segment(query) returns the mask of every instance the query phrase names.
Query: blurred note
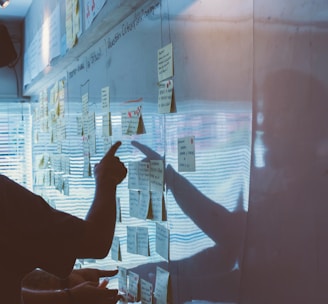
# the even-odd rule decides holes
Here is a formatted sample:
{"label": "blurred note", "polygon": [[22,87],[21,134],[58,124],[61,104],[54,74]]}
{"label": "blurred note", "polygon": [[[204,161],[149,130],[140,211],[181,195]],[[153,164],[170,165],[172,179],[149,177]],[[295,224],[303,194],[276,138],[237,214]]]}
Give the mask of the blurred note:
{"label": "blurred note", "polygon": [[156,191],[160,192],[163,191],[164,187],[164,162],[161,160],[151,160],[150,163],[150,190],[152,191]]}
{"label": "blurred note", "polygon": [[89,112],[87,116],[88,126],[88,133],[89,137],[95,137],[96,126],[95,119],[95,112],[90,112],[90,114]]}
{"label": "blurred note", "polygon": [[145,191],[149,191],[150,185],[150,164],[147,162],[139,162],[138,167],[138,173],[139,189]]}
{"label": "blurred note", "polygon": [[169,272],[168,272],[160,267],[157,266],[156,273],[156,279],[154,295],[156,304],[168,304],[167,300],[169,279]]}
{"label": "blurred note", "polygon": [[111,137],[103,137],[104,153],[105,154],[107,153],[112,145],[112,141]]}
{"label": "blurred note", "polygon": [[112,113],[108,112],[102,115],[103,120],[102,121],[102,135],[103,137],[107,137],[112,136],[112,127],[111,118],[111,114]]}
{"label": "blurred note", "polygon": [[120,241],[119,237],[115,236],[114,236],[111,248],[111,258],[116,261],[122,261],[120,245]]}
{"label": "blurred note", "polygon": [[129,214],[132,218],[133,217],[139,218],[139,191],[133,190],[129,190]]}
{"label": "blurred note", "polygon": [[131,271],[129,271],[129,286],[128,291],[129,299],[132,299],[133,302],[135,302],[139,300],[139,275]]}
{"label": "blurred note", "polygon": [[103,113],[107,113],[110,112],[110,97],[109,86],[102,88],[101,93],[101,97],[102,111]]}
{"label": "blurred note", "polygon": [[151,212],[151,218],[156,221],[162,221],[166,220],[166,212],[163,193],[162,191],[160,192],[151,192],[151,208],[150,206]]}
{"label": "blurred note", "polygon": [[137,254],[137,227],[129,226],[127,226],[127,252],[134,254]]}
{"label": "blurred note", "polygon": [[118,197],[116,197],[116,222],[122,222],[121,206],[120,202],[120,198]]}
{"label": "blurred note", "polygon": [[162,225],[158,223],[156,223],[156,252],[164,258],[164,259],[169,260],[169,230],[165,227]]}
{"label": "blurred note", "polygon": [[88,114],[89,110],[89,98],[88,93],[84,93],[86,94],[82,95],[82,115],[84,116]]}
{"label": "blurred note", "polygon": [[148,228],[146,227],[137,227],[137,250],[138,254],[145,256],[149,256],[150,254],[149,243]]}
{"label": "blurred note", "polygon": [[153,301],[152,300],[153,287],[151,283],[143,279],[140,280],[141,290],[141,303],[144,304],[152,304]]}
{"label": "blurred note", "polygon": [[119,266],[118,269],[118,278],[119,276],[118,287],[119,291],[125,294],[128,292],[127,283],[127,269],[123,267]]}
{"label": "blurred note", "polygon": [[82,117],[81,115],[76,117],[77,130],[77,134],[78,136],[82,136],[83,134],[83,128]]}
{"label": "blurred note", "polygon": [[128,165],[128,188],[132,190],[132,189],[137,190],[139,189],[138,172],[138,170],[139,162],[129,162]]}
{"label": "blurred note", "polygon": [[150,201],[150,192],[148,191],[142,191],[140,192],[139,203],[139,208],[138,217],[141,219],[146,219],[148,218]]}

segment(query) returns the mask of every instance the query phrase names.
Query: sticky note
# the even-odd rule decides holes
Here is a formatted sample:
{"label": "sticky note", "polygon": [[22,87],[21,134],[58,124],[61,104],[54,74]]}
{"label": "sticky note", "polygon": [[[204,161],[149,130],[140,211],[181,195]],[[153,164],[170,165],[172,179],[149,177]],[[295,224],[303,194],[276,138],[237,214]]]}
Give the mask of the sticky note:
{"label": "sticky note", "polygon": [[108,86],[101,88],[101,96],[102,112],[104,113],[108,113],[110,110],[110,91]]}
{"label": "sticky note", "polygon": [[141,302],[143,304],[152,304],[153,296],[153,287],[151,283],[143,279],[141,279],[140,282],[141,296],[140,294]]}
{"label": "sticky note", "polygon": [[172,42],[164,47],[158,50],[158,57],[158,81],[160,82],[166,79],[173,77],[173,47]]}
{"label": "sticky note", "polygon": [[169,260],[169,230],[165,227],[159,223],[156,223],[156,252],[164,258],[164,259]]}
{"label": "sticky note", "polygon": [[149,243],[148,228],[146,227],[137,227],[137,253],[144,256],[149,256],[150,252],[149,247]]}
{"label": "sticky note", "polygon": [[156,300],[156,304],[167,304],[168,292],[169,276],[169,272],[168,272],[160,267],[157,266],[156,271],[156,280],[155,287],[154,296]]}
{"label": "sticky note", "polygon": [[179,138],[178,141],[178,171],[181,172],[190,172],[195,171],[195,137],[193,136],[188,136],[190,137]]}
{"label": "sticky note", "polygon": [[151,160],[150,163],[150,190],[153,191],[157,192],[156,191],[160,192],[163,191],[164,187],[164,164],[163,160]]}
{"label": "sticky note", "polygon": [[164,81],[159,84],[158,101],[158,113],[162,114],[166,113],[170,113],[175,111],[175,107],[173,104],[174,100],[173,99],[173,91],[174,87],[173,80],[166,80],[168,81]]}

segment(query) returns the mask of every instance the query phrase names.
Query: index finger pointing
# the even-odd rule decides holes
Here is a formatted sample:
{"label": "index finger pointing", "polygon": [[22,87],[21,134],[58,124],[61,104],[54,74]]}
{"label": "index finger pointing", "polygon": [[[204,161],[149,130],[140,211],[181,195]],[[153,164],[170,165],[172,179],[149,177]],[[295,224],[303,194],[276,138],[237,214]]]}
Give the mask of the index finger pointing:
{"label": "index finger pointing", "polygon": [[118,274],[118,270],[99,270],[98,273],[99,277],[110,277],[114,276]]}
{"label": "index finger pointing", "polygon": [[105,158],[110,158],[115,156],[115,154],[120,146],[121,146],[122,143],[119,141],[116,142],[116,143],[111,146],[109,150],[104,157]]}

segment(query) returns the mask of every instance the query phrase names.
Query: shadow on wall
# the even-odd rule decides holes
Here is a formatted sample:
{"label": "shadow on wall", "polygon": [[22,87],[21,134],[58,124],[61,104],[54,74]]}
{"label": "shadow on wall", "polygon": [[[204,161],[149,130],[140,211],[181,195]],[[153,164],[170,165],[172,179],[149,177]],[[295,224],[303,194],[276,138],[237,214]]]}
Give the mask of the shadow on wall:
{"label": "shadow on wall", "polygon": [[326,290],[328,267],[327,257],[328,253],[328,207],[327,203],[328,191],[328,177],[327,173],[328,163],[328,106],[327,89],[315,78],[294,70],[280,70],[269,75],[257,93],[262,96],[255,101],[253,117],[263,116],[263,122],[259,124],[254,118],[253,134],[259,131],[263,132],[263,142],[265,146],[265,165],[262,169],[252,166],[249,210],[248,215],[248,225],[243,268],[241,303],[253,304],[272,303],[288,304],[293,303],[328,303],[328,294]]}
{"label": "shadow on wall", "polygon": [[[263,123],[258,125],[254,119],[253,133],[260,130],[264,133],[263,138],[266,149],[264,168],[252,168],[249,212],[247,213],[240,207],[232,213],[204,196],[189,181],[179,174],[169,164],[166,169],[166,184],[181,209],[215,242],[215,246],[183,260],[160,264],[149,264],[138,267],[135,271],[148,280],[154,280],[157,265],[162,267],[170,272],[172,287],[172,303],[181,303],[197,299],[216,302],[234,302],[252,304],[328,303],[328,295],[326,291],[328,267],[327,257],[328,253],[328,206],[326,202],[328,189],[328,124],[327,120],[328,106],[325,89],[321,83],[312,77],[296,71],[282,70],[269,75],[259,91],[264,97],[254,103],[254,118],[260,111],[263,116]],[[133,141],[133,144],[150,159],[157,159],[161,156],[145,146]],[[247,235],[245,244],[243,239],[246,230]],[[243,206],[241,196],[239,205]]]}
{"label": "shadow on wall", "polygon": [[[172,293],[172,303],[181,303],[192,300],[223,301],[236,302],[238,298],[240,282],[240,267],[243,243],[245,231],[246,213],[243,209],[243,197],[240,195],[237,209],[232,213],[220,205],[212,201],[200,192],[185,178],[178,173],[169,165],[166,167],[165,178],[167,187],[172,193],[176,201],[185,214],[189,216],[194,222],[200,228],[215,242],[214,246],[183,260],[143,265],[132,270],[137,273],[143,278],[154,283],[156,271],[156,265],[168,270],[170,274]],[[147,160],[161,159],[161,156],[146,146],[136,142],[131,143],[147,156]]]}

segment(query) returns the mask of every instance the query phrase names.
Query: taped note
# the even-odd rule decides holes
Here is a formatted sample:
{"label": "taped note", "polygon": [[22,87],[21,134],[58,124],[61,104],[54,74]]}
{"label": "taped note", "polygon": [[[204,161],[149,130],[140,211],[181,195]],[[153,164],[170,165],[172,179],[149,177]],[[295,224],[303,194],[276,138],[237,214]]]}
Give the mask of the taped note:
{"label": "taped note", "polygon": [[160,82],[166,79],[173,77],[173,47],[172,42],[164,47],[158,50],[158,81]]}
{"label": "taped note", "polygon": [[169,272],[168,272],[160,267],[157,266],[156,271],[156,279],[154,295],[156,304],[166,304],[168,303],[167,298],[168,300],[168,292],[169,276]]}
{"label": "taped note", "polygon": [[164,258],[164,259],[169,260],[169,230],[165,227],[162,225],[158,223],[156,223],[156,252]]}
{"label": "taped note", "polygon": [[181,172],[191,172],[195,171],[195,137],[193,136],[188,136],[190,137],[179,138],[178,141],[178,171]]}
{"label": "taped note", "polygon": [[158,101],[158,113],[163,114],[176,112],[176,108],[174,94],[174,87],[173,80],[166,80],[168,81],[164,81],[159,84]]}
{"label": "taped note", "polygon": [[142,134],[146,133],[144,124],[142,116],[142,108],[143,107],[139,106],[135,109],[134,109],[127,111],[121,113],[122,131],[122,135],[127,135]]}

